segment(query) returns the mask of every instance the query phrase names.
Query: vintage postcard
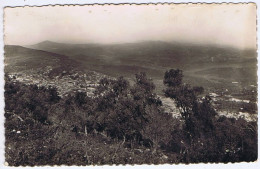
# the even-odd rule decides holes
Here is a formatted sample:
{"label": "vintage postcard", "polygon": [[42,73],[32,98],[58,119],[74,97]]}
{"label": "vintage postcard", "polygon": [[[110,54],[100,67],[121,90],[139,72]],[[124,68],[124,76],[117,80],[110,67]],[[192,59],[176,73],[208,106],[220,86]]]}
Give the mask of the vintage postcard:
{"label": "vintage postcard", "polygon": [[257,34],[256,25],[257,9],[255,3],[218,3],[212,4],[200,3],[160,4],[153,4],[60,5],[4,7],[4,94],[5,166],[51,166],[55,165],[76,166],[127,164],[179,164],[256,162],[258,158],[258,132],[257,121],[258,117],[257,96]]}

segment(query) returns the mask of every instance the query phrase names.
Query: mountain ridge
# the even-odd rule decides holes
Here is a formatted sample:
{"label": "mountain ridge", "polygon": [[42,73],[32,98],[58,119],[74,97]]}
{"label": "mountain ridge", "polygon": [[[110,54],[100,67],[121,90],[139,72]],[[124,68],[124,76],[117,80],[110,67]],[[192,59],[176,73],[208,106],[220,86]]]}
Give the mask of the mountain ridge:
{"label": "mountain ridge", "polygon": [[[254,48],[243,48],[245,49],[237,48],[232,46],[215,44],[199,44],[188,42],[174,41],[170,41],[152,40],[141,41],[131,42],[125,42],[119,43],[121,42],[113,43],[73,43],[61,42],[57,42],[49,40],[45,40],[31,45],[24,45],[26,47],[30,47],[38,45],[47,44],[72,45],[77,45],[81,46],[88,45],[105,46],[124,45],[138,44],[153,43],[161,43],[174,45],[185,46],[192,46],[203,47],[201,46],[208,47],[213,47],[221,49],[228,49],[246,51],[255,51],[258,49]],[[24,46],[23,45],[19,45],[22,46]]]}

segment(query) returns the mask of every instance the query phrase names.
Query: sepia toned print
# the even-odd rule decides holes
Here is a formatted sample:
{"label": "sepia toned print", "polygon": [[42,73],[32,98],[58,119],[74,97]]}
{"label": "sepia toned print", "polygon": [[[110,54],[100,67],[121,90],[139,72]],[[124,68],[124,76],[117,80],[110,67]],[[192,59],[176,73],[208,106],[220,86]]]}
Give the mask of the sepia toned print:
{"label": "sepia toned print", "polygon": [[240,4],[182,4],[102,5],[22,7],[5,7],[4,15],[5,112],[5,159],[7,166],[75,165],[149,164],[209,163],[248,162],[256,161],[258,157],[257,132],[257,79],[256,6],[253,2]]}

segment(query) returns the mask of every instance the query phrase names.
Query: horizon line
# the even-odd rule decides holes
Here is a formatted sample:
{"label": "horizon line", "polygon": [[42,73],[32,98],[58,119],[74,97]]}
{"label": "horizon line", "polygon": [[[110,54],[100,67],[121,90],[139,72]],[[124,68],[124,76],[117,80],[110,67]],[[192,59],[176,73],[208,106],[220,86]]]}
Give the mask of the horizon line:
{"label": "horizon line", "polygon": [[244,47],[246,48],[231,46],[233,45],[226,45],[210,43],[197,43],[191,42],[185,41],[187,42],[181,41],[172,41],[154,40],[145,40],[130,42],[117,42],[105,43],[99,42],[101,43],[93,42],[80,43],[66,42],[60,42],[49,40],[44,40],[36,43],[24,45],[22,44],[5,44],[4,42],[4,46],[8,45],[9,46],[18,46],[27,47],[40,44],[45,42],[52,43],[68,45],[117,45],[130,44],[134,44],[152,42],[158,42],[171,44],[188,45],[206,47],[206,46],[210,47],[227,48],[241,50],[256,50],[257,52],[258,46],[257,44],[255,47]]}

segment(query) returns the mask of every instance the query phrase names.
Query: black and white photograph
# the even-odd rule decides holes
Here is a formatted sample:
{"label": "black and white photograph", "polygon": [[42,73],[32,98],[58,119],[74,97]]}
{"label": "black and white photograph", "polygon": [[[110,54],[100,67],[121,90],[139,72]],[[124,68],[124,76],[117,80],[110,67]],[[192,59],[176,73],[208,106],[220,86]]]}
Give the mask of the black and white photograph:
{"label": "black and white photograph", "polygon": [[161,4],[152,4],[59,5],[4,7],[3,12],[4,56],[4,142],[5,166],[86,166],[158,164],[179,164],[256,162],[258,158],[258,116],[257,97],[258,93],[257,62],[257,5],[253,3],[208,3],[173,3]]}

